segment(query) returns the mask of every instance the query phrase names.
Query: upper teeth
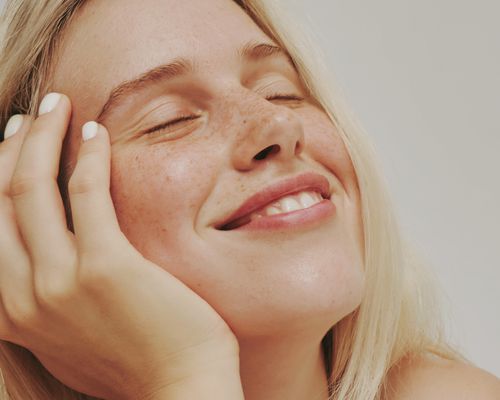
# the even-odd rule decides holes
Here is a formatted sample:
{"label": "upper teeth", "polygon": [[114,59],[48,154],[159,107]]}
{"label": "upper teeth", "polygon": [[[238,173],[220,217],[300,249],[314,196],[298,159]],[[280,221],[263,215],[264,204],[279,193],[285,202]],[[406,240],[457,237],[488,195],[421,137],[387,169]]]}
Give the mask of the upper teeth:
{"label": "upper teeth", "polygon": [[319,193],[312,191],[303,191],[295,194],[285,196],[277,200],[271,204],[252,213],[249,217],[259,217],[278,214],[286,213],[307,208],[320,202],[324,199],[322,197]]}

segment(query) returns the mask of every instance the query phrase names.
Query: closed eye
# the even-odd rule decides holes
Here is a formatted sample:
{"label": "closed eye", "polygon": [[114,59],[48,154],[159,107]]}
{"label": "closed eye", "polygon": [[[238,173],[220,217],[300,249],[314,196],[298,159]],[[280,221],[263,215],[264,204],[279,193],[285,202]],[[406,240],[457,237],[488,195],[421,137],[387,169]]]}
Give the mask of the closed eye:
{"label": "closed eye", "polygon": [[305,98],[296,95],[290,94],[286,94],[276,93],[274,94],[265,98],[268,100],[288,100],[303,101],[304,99]]}
{"label": "closed eye", "polygon": [[[191,121],[196,119],[200,117],[200,115],[194,114],[186,114],[179,117],[173,120],[166,122],[144,131],[144,134],[150,134],[157,131],[166,130],[176,125],[187,121]],[[292,94],[275,93],[266,97],[266,100],[273,100],[296,101],[303,101],[305,98]]]}
{"label": "closed eye", "polygon": [[156,126],[145,131],[144,134],[149,134],[154,132],[163,130],[186,121],[190,121],[199,118],[199,115],[190,114],[188,115],[182,115],[179,117],[173,120],[169,121],[166,122]]}

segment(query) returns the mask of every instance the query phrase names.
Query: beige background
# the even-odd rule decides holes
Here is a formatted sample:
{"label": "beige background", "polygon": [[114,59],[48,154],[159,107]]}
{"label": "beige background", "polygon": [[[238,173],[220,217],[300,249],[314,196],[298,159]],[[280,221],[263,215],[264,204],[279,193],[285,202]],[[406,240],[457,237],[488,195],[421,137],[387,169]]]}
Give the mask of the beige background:
{"label": "beige background", "polygon": [[328,56],[328,61],[356,114],[372,137],[379,151],[403,225],[435,267],[436,272],[450,300],[450,327],[453,339],[473,361],[500,377],[500,210],[500,125],[498,120],[500,110],[500,1],[494,0],[279,0],[302,20],[308,20],[313,26]]}

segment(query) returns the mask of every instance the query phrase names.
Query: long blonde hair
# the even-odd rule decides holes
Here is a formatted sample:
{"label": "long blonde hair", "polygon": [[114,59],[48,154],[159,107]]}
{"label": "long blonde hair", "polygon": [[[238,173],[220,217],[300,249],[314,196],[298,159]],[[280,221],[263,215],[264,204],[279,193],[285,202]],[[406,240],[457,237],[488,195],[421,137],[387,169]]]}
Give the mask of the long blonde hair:
{"label": "long blonde hair", "polygon": [[[444,328],[436,304],[435,282],[416,252],[402,236],[374,150],[366,135],[344,104],[342,95],[334,84],[332,74],[322,62],[324,55],[317,46],[312,33],[298,27],[297,22],[268,0],[238,0],[238,4],[248,13],[262,30],[289,51],[307,88],[329,116],[344,141],[356,171],[360,190],[365,244],[364,254],[367,289],[360,307],[337,323],[322,340],[331,399],[377,400],[385,398],[388,373],[403,358],[421,354],[431,354],[450,359],[466,360],[447,343],[443,333]],[[6,6],[0,24],[0,133],[9,116],[16,113],[33,114],[42,94],[50,90],[50,68],[63,30],[86,0],[9,0]],[[95,399],[70,389],[54,378],[28,350],[9,342],[0,341],[0,368],[4,381],[2,385],[3,399],[17,400],[82,399]],[[68,176],[64,176],[60,184],[63,195]]]}

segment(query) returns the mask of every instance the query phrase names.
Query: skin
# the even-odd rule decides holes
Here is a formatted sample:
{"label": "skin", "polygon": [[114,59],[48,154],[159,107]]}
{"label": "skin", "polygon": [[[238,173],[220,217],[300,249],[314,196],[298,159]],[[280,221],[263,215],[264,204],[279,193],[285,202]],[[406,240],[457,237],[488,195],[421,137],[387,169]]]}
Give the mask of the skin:
{"label": "skin", "polygon": [[389,373],[387,378],[390,383],[386,394],[388,400],[430,400],[453,399],[473,400],[477,399],[486,400],[500,400],[500,379],[484,370],[461,362],[442,359],[426,356],[419,356],[415,357],[405,357]]}
{"label": "skin", "polygon": [[[66,151],[71,166],[75,165],[80,143],[80,128],[86,121],[95,119],[113,87],[178,56],[195,59],[201,68],[198,74],[182,77],[168,84],[160,83],[131,95],[100,122],[108,129],[111,140],[111,193],[120,227],[128,239],[144,257],[165,269],[202,297],[222,316],[237,337],[240,347],[240,372],[246,399],[309,399],[327,397],[327,383],[320,348],[320,340],[334,324],[359,306],[364,293],[363,242],[359,191],[353,166],[340,136],[324,111],[309,97],[297,74],[282,57],[242,63],[235,51],[249,40],[274,43],[236,4],[228,0],[194,0],[183,2],[159,0],[131,1],[94,1],[87,2],[68,27],[54,64],[51,90],[65,94],[72,100],[72,113]],[[337,206],[335,215],[309,227],[254,234],[216,230],[213,225],[233,211],[248,197],[272,183],[303,172],[316,172],[327,178],[333,190],[331,201]],[[139,132],[184,114],[202,112],[200,119],[179,124],[168,132],[155,132],[152,137]],[[275,91],[297,94],[307,98],[302,102],[264,99]],[[257,161],[254,156],[271,145],[279,145],[279,151]]]}

